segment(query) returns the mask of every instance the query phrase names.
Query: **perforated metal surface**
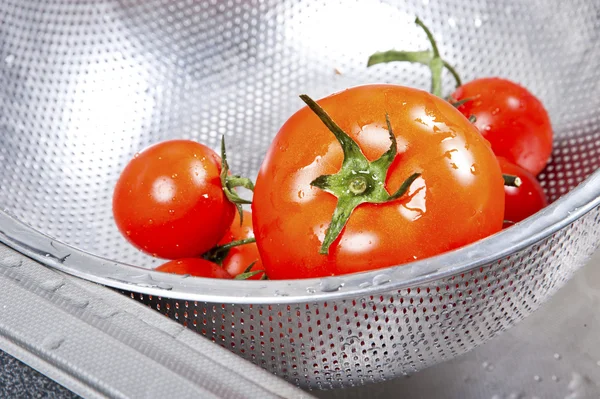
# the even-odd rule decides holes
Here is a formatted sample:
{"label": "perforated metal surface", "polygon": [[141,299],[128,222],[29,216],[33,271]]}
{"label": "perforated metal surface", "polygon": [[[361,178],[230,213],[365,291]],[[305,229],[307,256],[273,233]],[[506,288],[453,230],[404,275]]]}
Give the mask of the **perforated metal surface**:
{"label": "perforated metal surface", "polygon": [[[233,305],[177,300],[132,293],[130,295],[251,361],[298,385],[322,388],[338,388],[385,380],[404,374],[409,374],[464,353],[488,340],[528,315],[553,294],[592,253],[600,236],[600,210],[596,210],[543,242],[491,265],[420,286],[345,300],[279,305]],[[572,245],[572,236],[581,237]]]}
{"label": "perforated metal surface", "polygon": [[[0,6],[0,207],[42,232],[92,254],[149,268],[160,262],[136,251],[118,234],[111,215],[112,188],[123,166],[139,149],[165,138],[192,138],[217,148],[220,135],[227,134],[232,168],[245,175],[255,176],[270,141],[284,120],[302,105],[296,95],[305,92],[316,98],[355,84],[386,81],[428,89],[429,79],[426,69],[401,63],[365,68],[369,53],[390,48],[426,49],[426,38],[412,22],[416,13],[431,26],[444,52],[466,79],[496,75],[519,81],[542,99],[552,117],[556,139],[553,160],[540,177],[552,201],[569,192],[600,165],[599,69],[600,49],[600,5],[596,0],[504,2],[465,0],[381,2],[366,0],[342,1],[51,1],[4,0]],[[528,314],[560,285],[598,244],[597,210],[557,233],[555,217],[579,216],[586,205],[567,195],[559,206],[503,237],[516,246],[516,237],[550,237],[502,260],[467,273],[398,291],[385,288],[399,281],[394,277],[369,276],[368,285],[346,283],[345,288],[370,289],[373,294],[327,300],[334,283],[323,283],[320,297],[312,301],[288,296],[269,305],[222,305],[218,295],[243,295],[244,289],[228,294],[215,291],[210,303],[149,298],[143,300],[259,364],[302,385],[346,386],[408,373],[470,349]],[[65,249],[1,218],[1,239],[67,271],[111,285],[130,284],[135,290],[182,298],[205,294],[191,283],[156,282],[159,277],[122,266],[118,278],[112,271],[113,264],[74,253],[70,259],[43,255],[46,247]],[[458,263],[457,256],[432,261],[427,280]],[[508,252],[497,239],[488,247],[490,255]],[[461,253],[475,265],[487,251]],[[312,294],[298,283],[273,296],[300,291]],[[598,194],[598,180],[585,190],[588,199]]]}

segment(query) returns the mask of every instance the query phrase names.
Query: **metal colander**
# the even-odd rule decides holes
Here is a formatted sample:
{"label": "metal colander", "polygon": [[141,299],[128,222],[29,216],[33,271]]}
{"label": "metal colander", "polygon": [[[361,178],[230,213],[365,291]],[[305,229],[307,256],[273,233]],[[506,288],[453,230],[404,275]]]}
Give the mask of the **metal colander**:
{"label": "metal colander", "polygon": [[[595,250],[600,236],[600,172],[593,173],[600,164],[600,67],[600,3],[594,0],[481,1],[477,0],[344,1],[208,0],[35,1],[5,0],[0,3],[0,240],[41,262],[92,281],[118,288],[270,371],[302,387],[345,387],[407,374],[461,354],[486,341],[528,315],[552,295]],[[366,273],[331,278],[291,281],[216,281],[157,273],[149,270],[161,262],[136,251],[119,235],[111,215],[112,189],[124,165],[139,149],[163,139],[178,138],[196,139],[217,149],[220,135],[227,135],[232,169],[255,177],[269,143],[287,117],[303,105],[297,95],[305,92],[317,98],[356,84],[385,81],[428,89],[430,76],[426,68],[399,63],[366,68],[367,56],[378,50],[429,48],[425,36],[413,23],[416,14],[428,23],[437,37],[443,54],[461,71],[465,80],[483,76],[502,76],[522,83],[542,99],[552,118],[556,140],[552,161],[539,177],[553,205],[526,221],[485,240],[453,252],[403,266]]]}

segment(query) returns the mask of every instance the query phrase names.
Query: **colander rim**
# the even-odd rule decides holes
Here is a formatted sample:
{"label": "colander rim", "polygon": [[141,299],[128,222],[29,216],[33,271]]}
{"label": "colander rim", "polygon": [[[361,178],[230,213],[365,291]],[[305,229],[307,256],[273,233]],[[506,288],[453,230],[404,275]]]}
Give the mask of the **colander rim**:
{"label": "colander rim", "polygon": [[468,272],[476,268],[499,260],[546,238],[580,218],[600,204],[600,168],[576,187],[540,212],[510,228],[465,247],[426,259],[382,269],[340,276],[294,280],[249,281],[231,280],[219,280],[162,273],[138,266],[107,259],[84,251],[48,236],[19,220],[5,211],[0,210],[0,242],[46,265],[72,275],[113,288],[149,295],[184,300],[239,304],[273,304],[313,302],[373,295],[388,291],[415,287],[421,284]]}

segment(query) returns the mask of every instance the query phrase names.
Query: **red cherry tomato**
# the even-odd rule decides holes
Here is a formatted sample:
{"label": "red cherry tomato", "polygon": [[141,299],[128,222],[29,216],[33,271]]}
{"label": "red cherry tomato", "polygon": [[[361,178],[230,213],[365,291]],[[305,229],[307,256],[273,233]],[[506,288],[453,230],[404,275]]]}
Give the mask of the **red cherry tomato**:
{"label": "red cherry tomato", "polygon": [[[249,243],[231,248],[222,263],[224,269],[234,277],[245,272],[249,265],[255,262],[249,272],[264,270],[260,257],[256,243]],[[218,244],[223,245],[231,242],[250,238],[254,238],[254,234],[252,224],[252,213],[248,211],[244,211],[243,225],[240,225],[240,221],[239,214],[236,213],[234,220],[229,230]],[[264,273],[259,273],[248,278],[250,280],[260,280]]]}
{"label": "red cherry tomato", "polygon": [[161,258],[174,259],[198,256],[214,246],[223,236],[231,224],[236,208],[226,197],[223,191],[220,178],[221,168],[221,159],[213,150],[197,142],[182,140],[174,140],[153,145],[140,153],[126,166],[116,185],[113,200],[113,211],[116,224],[124,236],[134,245],[145,252]]}
{"label": "red cherry tomato", "polygon": [[543,169],[548,161],[552,151],[553,134],[550,119],[542,103],[525,88],[508,80],[497,78],[483,78],[471,81],[459,87],[452,96],[453,101],[460,101],[470,99],[458,108],[466,117],[476,116],[475,124],[484,136],[491,144],[493,150],[497,156],[501,156],[536,175]]}
{"label": "red cherry tomato", "polygon": [[[338,173],[342,167],[343,153],[340,143],[314,112],[305,107],[293,115],[283,126],[273,141],[258,175],[252,208],[255,235],[263,264],[270,279],[290,279],[336,275],[386,267],[428,257],[462,246],[499,231],[502,227],[504,211],[504,194],[503,181],[498,163],[487,142],[472,124],[449,103],[424,91],[393,85],[369,85],[349,89],[318,101],[336,124],[353,139],[369,161],[374,161],[390,148],[391,143],[385,117],[388,112],[399,151],[383,179],[387,192],[393,193],[414,173],[421,173],[403,197],[386,203],[363,203],[355,208],[341,233],[329,248],[328,255],[320,253],[337,201],[336,196],[310,184],[318,177]],[[360,192],[361,186],[353,184],[352,189]],[[369,177],[369,184],[378,184]]]}
{"label": "red cherry tomato", "polygon": [[179,274],[188,274],[193,276],[210,278],[229,279],[233,278],[230,274],[217,264],[201,258],[182,258],[184,259],[172,260],[162,265],[155,269],[155,270],[168,273]]}
{"label": "red cherry tomato", "polygon": [[504,158],[498,157],[502,173],[519,177],[522,184],[518,187],[505,186],[505,228],[524,219],[534,214],[548,205],[547,199],[543,189],[535,177],[525,169],[510,162]]}

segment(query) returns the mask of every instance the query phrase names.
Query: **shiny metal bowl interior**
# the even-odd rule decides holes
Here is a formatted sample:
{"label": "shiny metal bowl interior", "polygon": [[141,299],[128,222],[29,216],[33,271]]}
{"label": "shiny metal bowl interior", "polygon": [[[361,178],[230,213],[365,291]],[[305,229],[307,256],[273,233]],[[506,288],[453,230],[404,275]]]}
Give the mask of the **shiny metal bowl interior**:
{"label": "shiny metal bowl interior", "polygon": [[[595,0],[498,2],[473,0],[349,1],[118,1],[54,2],[5,0],[0,5],[0,210],[0,240],[49,265],[93,281],[132,292],[135,297],[266,368],[298,384],[313,387],[347,386],[406,374],[464,352],[490,338],[533,311],[573,273],[598,246],[600,175],[592,173],[600,166],[599,68],[600,5]],[[196,139],[217,149],[220,135],[227,135],[232,169],[254,177],[268,145],[284,120],[302,105],[297,95],[304,92],[316,98],[350,86],[372,82],[397,83],[427,89],[429,76],[425,68],[399,63],[366,68],[368,54],[389,48],[424,49],[427,40],[412,22],[416,13],[431,26],[447,59],[456,65],[465,80],[483,76],[502,76],[522,83],[542,99],[551,116],[556,137],[553,159],[539,177],[553,205],[525,222],[474,245],[435,258],[380,271],[328,279],[274,282],[221,282],[161,274],[149,270],[160,262],[135,250],[117,232],[111,213],[112,187],[125,164],[139,149],[166,138]]]}

